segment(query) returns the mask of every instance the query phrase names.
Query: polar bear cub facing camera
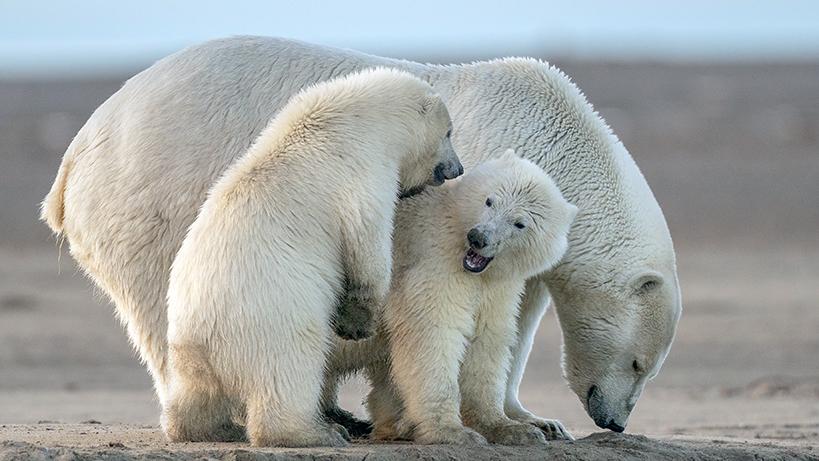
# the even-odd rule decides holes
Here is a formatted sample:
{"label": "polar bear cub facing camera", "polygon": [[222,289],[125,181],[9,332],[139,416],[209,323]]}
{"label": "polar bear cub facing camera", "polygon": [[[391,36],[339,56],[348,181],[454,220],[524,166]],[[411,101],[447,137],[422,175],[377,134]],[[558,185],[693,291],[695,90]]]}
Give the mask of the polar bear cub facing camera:
{"label": "polar bear cub facing camera", "polygon": [[227,441],[248,438],[256,446],[340,446],[347,442],[319,416],[319,396],[333,326],[352,338],[369,335],[367,323],[383,305],[390,284],[393,217],[398,195],[429,184],[438,185],[463,171],[450,143],[451,122],[446,108],[429,85],[405,72],[376,68],[308,87],[290,100],[250,147],[212,187],[172,266],[168,299],[170,378],[163,403],[162,425],[171,441]]}
{"label": "polar bear cub facing camera", "polygon": [[374,425],[373,438],[410,438],[423,443],[482,443],[527,444],[546,443],[544,435],[536,426],[513,420],[504,415],[505,389],[516,328],[516,316],[526,279],[553,267],[567,249],[567,233],[578,208],[566,202],[555,184],[540,168],[508,151],[500,158],[478,166],[461,179],[400,202],[395,222],[393,279],[383,317],[392,365],[386,370],[378,364],[367,367],[374,386],[367,400]]}

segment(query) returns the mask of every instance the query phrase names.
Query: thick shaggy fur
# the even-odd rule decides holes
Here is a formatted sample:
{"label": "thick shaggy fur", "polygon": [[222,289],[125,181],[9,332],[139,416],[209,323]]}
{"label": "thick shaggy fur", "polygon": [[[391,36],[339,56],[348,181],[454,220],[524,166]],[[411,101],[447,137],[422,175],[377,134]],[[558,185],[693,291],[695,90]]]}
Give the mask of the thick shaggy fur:
{"label": "thick shaggy fur", "polygon": [[391,237],[395,204],[401,189],[411,190],[430,181],[438,164],[459,164],[448,139],[452,123],[442,102],[429,85],[405,72],[384,68],[352,74],[310,87],[295,96],[272,121],[246,153],[216,182],[184,241],[171,269],[168,300],[170,377],[164,392],[163,426],[171,441],[222,441],[239,439],[243,429],[233,422],[234,417],[245,416],[248,437],[254,445],[296,446],[345,445],[345,440],[319,417],[319,404],[331,329],[331,317],[346,285],[353,285],[371,305],[360,308],[375,310],[384,304],[391,275]]}
{"label": "thick shaggy fur", "polygon": [[529,444],[546,443],[544,434],[535,426],[510,419],[503,413],[504,397],[519,304],[526,280],[556,265],[567,246],[567,232],[577,209],[565,201],[549,177],[533,163],[515,157],[511,150],[501,158],[478,166],[462,179],[400,202],[394,233],[394,274],[383,318],[384,337],[388,342],[392,367],[377,362],[368,368],[374,384],[367,403],[374,422],[374,438],[409,437],[424,443],[480,443]]}
{"label": "thick shaggy fur", "polygon": [[534,59],[514,58],[462,65],[438,66],[389,59],[290,40],[261,37],[235,37],[202,43],[163,59],[135,77],[97,109],[69,146],[42,211],[43,218],[69,241],[72,256],[111,297],[131,339],[153,378],[160,398],[168,375],[166,300],[168,272],[186,232],[214,182],[247,148],[290,97],[303,87],[366,67],[386,66],[404,69],[428,81],[443,97],[454,123],[452,142],[467,170],[511,148],[544,169],[579,212],[569,233],[569,248],[560,265],[527,281],[521,306],[506,393],[505,412],[510,418],[539,425],[548,431],[551,425],[522,408],[517,399],[518,387],[539,321],[552,300],[556,307],[564,338],[564,368],[567,381],[597,424],[617,430],[625,426],[632,407],[648,378],[656,374],[670,349],[681,307],[672,242],[660,208],[631,156],[568,78],[557,69]]}

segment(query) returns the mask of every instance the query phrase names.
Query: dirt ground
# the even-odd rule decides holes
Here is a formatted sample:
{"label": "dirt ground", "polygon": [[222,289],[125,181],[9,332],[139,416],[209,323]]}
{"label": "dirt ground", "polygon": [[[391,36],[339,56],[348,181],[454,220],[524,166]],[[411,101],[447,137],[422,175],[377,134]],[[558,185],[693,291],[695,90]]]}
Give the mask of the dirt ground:
{"label": "dirt ground", "polygon": [[[255,449],[243,444],[167,444],[158,428],[158,411],[148,375],[136,359],[105,297],[98,293],[37,219],[37,204],[48,190],[66,145],[94,109],[121,85],[121,80],[0,82],[0,459],[96,459],[100,458],[223,459],[555,459],[819,459],[819,179],[819,64],[712,66],[644,64],[624,65],[558,63],[577,83],[634,155],[662,206],[676,244],[684,310],[672,350],[659,376],[647,386],[623,435],[597,429],[562,380],[560,368],[560,331],[553,313],[545,315],[521,388],[521,402],[537,415],[561,420],[579,440],[553,443],[541,448],[500,447],[474,448],[357,442],[345,449]],[[361,402],[367,384],[354,380],[343,388],[341,405],[365,417]]]}

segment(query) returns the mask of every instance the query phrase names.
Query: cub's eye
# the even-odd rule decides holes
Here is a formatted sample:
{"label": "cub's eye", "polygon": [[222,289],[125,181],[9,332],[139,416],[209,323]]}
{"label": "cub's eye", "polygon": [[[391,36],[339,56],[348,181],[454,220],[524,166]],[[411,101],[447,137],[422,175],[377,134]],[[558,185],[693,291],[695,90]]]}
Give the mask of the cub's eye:
{"label": "cub's eye", "polygon": [[518,221],[513,225],[518,229],[524,229],[526,226],[523,222],[519,221]]}
{"label": "cub's eye", "polygon": [[448,138],[451,137],[452,131],[453,130],[449,130],[446,134],[447,139]]}
{"label": "cub's eye", "polygon": [[488,197],[485,202],[485,204],[487,207],[491,207],[493,204],[493,199],[490,197]]}
{"label": "cub's eye", "polygon": [[639,373],[641,372],[641,368],[637,360],[634,360],[632,364],[632,367],[635,372]]}

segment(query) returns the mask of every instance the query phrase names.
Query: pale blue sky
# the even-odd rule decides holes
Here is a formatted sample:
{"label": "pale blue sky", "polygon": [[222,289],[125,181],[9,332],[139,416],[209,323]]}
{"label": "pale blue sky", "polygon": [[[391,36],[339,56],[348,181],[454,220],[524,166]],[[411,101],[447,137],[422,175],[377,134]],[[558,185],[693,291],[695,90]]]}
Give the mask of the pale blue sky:
{"label": "pale blue sky", "polygon": [[819,0],[761,0],[730,1],[700,0],[667,2],[644,0],[617,1],[587,0],[541,1],[431,1],[395,2],[380,0],[345,1],[169,0],[118,1],[114,0],[0,0],[0,76],[75,73],[116,72],[123,67],[139,69],[166,55],[200,41],[235,34],[276,35],[396,57],[444,58],[531,55],[545,58],[610,59],[705,60],[710,61],[771,59],[784,60],[819,59]]}

